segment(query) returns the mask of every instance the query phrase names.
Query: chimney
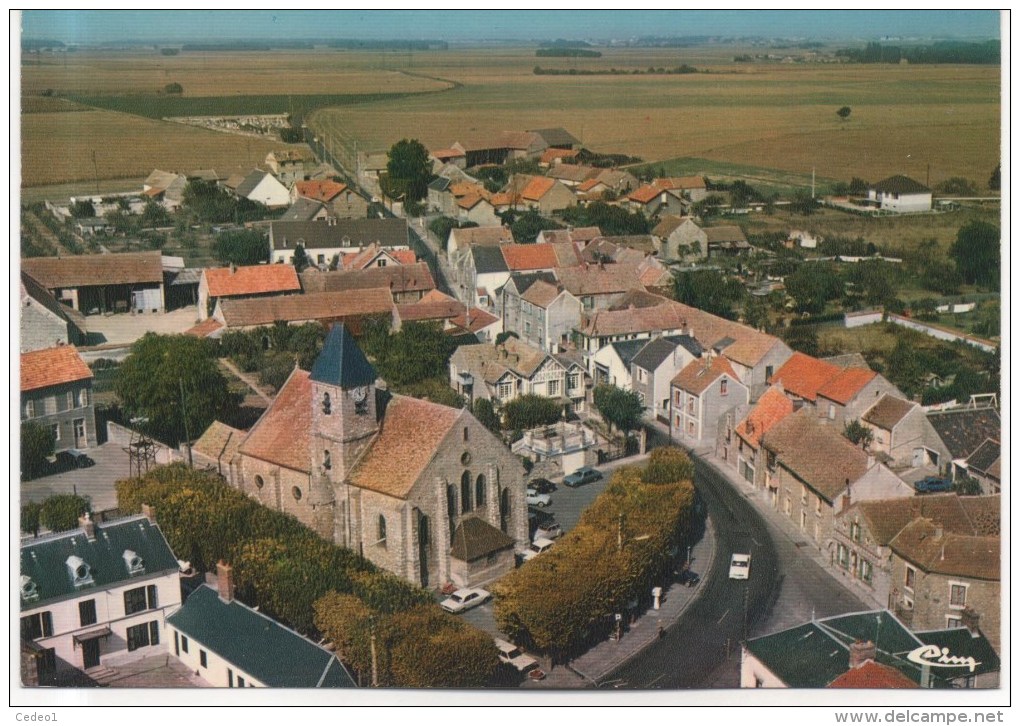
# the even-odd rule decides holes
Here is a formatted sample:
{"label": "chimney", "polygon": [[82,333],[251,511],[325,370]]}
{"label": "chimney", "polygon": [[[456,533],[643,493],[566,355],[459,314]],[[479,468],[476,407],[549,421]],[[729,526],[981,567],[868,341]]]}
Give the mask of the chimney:
{"label": "chimney", "polygon": [[960,616],[963,626],[969,630],[972,637],[979,637],[980,633],[979,627],[980,615],[972,608],[968,606],[963,609]]}
{"label": "chimney", "polygon": [[858,668],[869,660],[876,661],[877,649],[875,643],[869,640],[865,641],[857,640],[849,646],[849,665],[851,669]]}
{"label": "chimney", "polygon": [[221,601],[228,603],[232,601],[234,597],[234,584],[232,570],[231,566],[221,559],[217,564],[217,585],[218,595]]}
{"label": "chimney", "polygon": [[154,507],[148,504],[143,503],[141,506],[141,512],[150,522],[155,523],[157,518],[155,517],[156,511]]}
{"label": "chimney", "polygon": [[95,523],[93,522],[89,513],[86,512],[78,518],[78,523],[80,527],[89,541],[93,541],[96,539],[95,530]]}

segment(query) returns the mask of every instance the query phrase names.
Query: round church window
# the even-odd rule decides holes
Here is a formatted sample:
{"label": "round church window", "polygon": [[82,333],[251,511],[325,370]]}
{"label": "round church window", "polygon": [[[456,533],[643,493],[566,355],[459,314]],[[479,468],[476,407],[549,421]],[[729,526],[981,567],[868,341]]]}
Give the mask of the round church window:
{"label": "round church window", "polygon": [[256,487],[261,490],[264,486],[264,479],[260,475],[256,475],[254,479]]}
{"label": "round church window", "polygon": [[292,495],[296,501],[300,501],[302,497],[302,493],[300,488],[295,485],[292,489]]}
{"label": "round church window", "polygon": [[460,460],[463,465],[468,465],[471,460],[471,455],[469,452],[465,451],[462,455]]}

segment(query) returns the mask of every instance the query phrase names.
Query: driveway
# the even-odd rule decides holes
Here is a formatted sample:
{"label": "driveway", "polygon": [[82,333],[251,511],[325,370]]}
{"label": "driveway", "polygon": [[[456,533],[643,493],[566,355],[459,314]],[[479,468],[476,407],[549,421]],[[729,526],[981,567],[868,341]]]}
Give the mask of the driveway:
{"label": "driveway", "polygon": [[68,469],[62,470],[52,467],[48,475],[21,483],[21,502],[40,502],[55,494],[76,494],[90,497],[93,511],[99,511],[115,508],[117,504],[115,488],[115,482],[129,477],[129,457],[120,444],[108,442],[100,446],[89,449],[87,453],[95,462],[94,466],[82,469]]}

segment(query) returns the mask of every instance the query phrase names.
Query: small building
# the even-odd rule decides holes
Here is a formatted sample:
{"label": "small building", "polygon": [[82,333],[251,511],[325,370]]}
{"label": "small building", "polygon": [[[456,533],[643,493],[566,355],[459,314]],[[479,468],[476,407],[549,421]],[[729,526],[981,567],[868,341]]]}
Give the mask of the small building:
{"label": "small building", "polygon": [[408,226],[406,220],[393,218],[381,219],[338,219],[332,217],[323,221],[295,222],[274,221],[270,225],[270,262],[277,263],[293,264],[296,247],[302,247],[310,262],[318,266],[329,265],[336,256],[348,253],[359,252],[373,244],[386,249],[407,250],[410,246]]}
{"label": "small building", "polygon": [[143,183],[143,191],[142,195],[144,199],[156,201],[169,211],[176,211],[183,203],[183,196],[189,180],[185,175],[155,169],[146,179]]}
{"label": "small building", "polygon": [[298,147],[272,151],[265,157],[265,164],[280,182],[288,187],[299,181],[304,181],[308,166],[314,165],[315,159],[308,147]]}
{"label": "small building", "polygon": [[708,194],[706,180],[701,176],[687,176],[683,177],[675,177],[659,178],[653,179],[652,184],[661,188],[679,193],[687,198],[692,202],[697,202],[703,200]]}
{"label": "small building", "polygon": [[723,225],[723,226],[704,227],[704,232],[707,238],[707,256],[710,258],[714,256],[736,256],[748,254],[752,248],[742,230],[738,225]]}
{"label": "small building", "polygon": [[224,268],[210,268],[203,270],[198,290],[199,300],[199,319],[204,320],[212,314],[219,299],[227,300],[248,299],[301,293],[301,285],[294,267],[290,265],[258,265],[237,267],[232,265]]}
{"label": "small building", "polygon": [[515,174],[510,180],[504,192],[508,199],[499,202],[494,196],[492,203],[496,211],[505,211],[505,209],[534,210],[547,217],[555,212],[577,205],[577,198],[568,186],[553,178]]}
{"label": "small building", "polygon": [[21,261],[22,269],[53,295],[58,301],[86,315],[116,312],[163,312],[165,308],[165,289],[163,263],[160,251],[149,252],[27,258]]}
{"label": "small building", "polygon": [[677,191],[662,188],[653,184],[646,184],[631,192],[626,198],[630,210],[640,212],[649,219],[666,215],[684,215],[690,210],[690,202]]}
{"label": "small building", "polygon": [[295,202],[302,199],[318,202],[326,208],[326,216],[347,219],[358,219],[367,217],[368,202],[346,184],[329,179],[309,180],[295,182],[291,189],[291,200]]}
{"label": "small building", "polygon": [[565,129],[561,127],[554,128],[532,129],[527,132],[535,134],[542,139],[549,149],[574,150],[580,150],[582,147],[582,142],[571,134]]}
{"label": "small building", "polygon": [[949,466],[950,458],[948,451],[919,404],[892,394],[884,394],[861,416],[860,422],[872,430],[872,440],[869,449],[877,454],[884,454],[892,467],[933,468],[941,472]]}
{"label": "small building", "polygon": [[980,482],[983,494],[997,494],[1001,492],[1002,485],[1001,480],[1001,449],[999,441],[989,438],[967,458],[967,467],[968,475]]}
{"label": "small building", "polygon": [[458,255],[475,246],[497,246],[503,244],[514,243],[514,237],[509,227],[496,225],[467,228],[455,228],[451,229],[446,245],[446,252],[452,263]]}
{"label": "small building", "polygon": [[256,169],[245,176],[233,191],[237,197],[259,203],[270,209],[278,209],[287,207],[291,204],[289,188],[270,172]]}
{"label": "small building", "polygon": [[327,219],[331,216],[328,209],[323,203],[310,199],[301,197],[293,201],[290,207],[279,217],[279,221],[295,221],[299,222],[318,221]]}
{"label": "small building", "polygon": [[671,380],[670,397],[672,404],[670,414],[671,438],[693,446],[715,437],[720,417],[728,410],[749,403],[749,388],[742,383],[725,357],[710,355],[702,360],[693,360]]}
{"label": "small building", "polygon": [[79,234],[84,237],[106,236],[112,234],[116,231],[116,227],[100,217],[90,217],[75,220],[75,227]]}
{"label": "small building", "polygon": [[192,459],[196,468],[214,471],[232,486],[236,486],[236,482],[239,475],[239,446],[247,432],[229,426],[215,420],[209,427],[191,446]]}
{"label": "small building", "polygon": [[896,175],[881,181],[869,188],[868,193],[867,203],[880,209],[895,212],[930,212],[932,207],[932,191],[918,182],[908,177],[901,175]]}
{"label": "small building", "polygon": [[98,445],[94,403],[92,392],[93,375],[72,344],[20,354],[21,421],[34,423],[53,432],[56,452],[70,449],[87,449]]}
{"label": "small building", "polygon": [[694,259],[700,259],[708,256],[708,235],[692,218],[666,214],[652,230],[652,234],[658,242],[657,249],[660,258],[667,260],[677,260],[682,261]]}
{"label": "small building", "polygon": [[577,164],[560,163],[552,166],[545,175],[549,178],[558,180],[571,189],[577,189],[582,183],[595,178],[600,174],[601,170],[595,167]]}
{"label": "small building", "polygon": [[166,652],[163,644],[165,616],[181,603],[180,566],[159,528],[147,516],[134,516],[97,525],[86,513],[76,529],[25,541],[21,545],[19,578],[21,641],[32,652],[37,680],[33,685],[60,685],[80,671],[102,683],[119,663]]}
{"label": "small building", "polygon": [[63,345],[85,345],[87,338],[85,319],[79,312],[66,305],[61,304],[52,294],[29,274],[22,270],[21,277],[20,342],[21,353]]}
{"label": "small building", "polygon": [[203,585],[190,594],[181,607],[166,619],[168,647],[173,656],[213,687],[225,688],[265,687],[270,688],[354,688],[357,684],[335,654],[234,598],[233,568],[221,561],[217,566],[217,586]]}
{"label": "small building", "polygon": [[949,456],[949,461],[944,464],[946,472],[954,478],[968,474],[968,458],[975,452],[989,439],[1000,442],[1001,430],[1001,422],[999,412],[991,406],[967,406],[927,413],[928,420],[941,440]]}
{"label": "small building", "polygon": [[593,431],[578,422],[559,421],[555,424],[525,431],[522,438],[512,444],[512,451],[517,455],[528,458],[537,464],[547,464],[540,469],[547,475],[569,475],[584,466],[592,466],[598,463],[598,449],[601,440]]}

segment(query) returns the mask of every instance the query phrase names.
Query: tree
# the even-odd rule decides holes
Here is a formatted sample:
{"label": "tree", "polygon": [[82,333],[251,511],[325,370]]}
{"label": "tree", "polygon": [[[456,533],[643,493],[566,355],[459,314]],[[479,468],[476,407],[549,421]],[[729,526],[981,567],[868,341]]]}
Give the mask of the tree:
{"label": "tree", "polygon": [[921,273],[920,283],[926,289],[945,295],[957,295],[964,280],[952,261],[944,260],[926,266]]}
{"label": "tree", "polygon": [[663,446],[652,450],[649,458],[649,462],[642,475],[642,482],[656,484],[667,484],[685,481],[692,481],[694,474],[694,465],[687,453],[680,448],[671,446],[667,447]]}
{"label": "tree", "polygon": [[285,143],[300,143],[303,139],[303,131],[299,128],[286,127],[279,130],[281,140]]}
{"label": "tree", "polygon": [[515,218],[510,225],[514,238],[519,243],[534,243],[540,231],[563,229],[563,225],[553,220],[541,216],[539,212],[533,210],[529,210]]}
{"label": "tree", "polygon": [[988,186],[990,190],[997,191],[1001,189],[1001,163],[993,170],[988,182]]}
{"label": "tree", "polygon": [[141,216],[141,224],[145,227],[163,227],[170,226],[173,220],[169,212],[163,205],[156,201],[150,199],[146,203]]}
{"label": "tree", "polygon": [[960,476],[953,482],[953,491],[960,496],[973,496],[982,494],[982,489],[979,481],[970,476]]}
{"label": "tree", "polygon": [[602,234],[608,236],[646,234],[650,231],[651,225],[648,219],[639,212],[629,212],[621,207],[607,204],[603,201],[595,201],[585,206],[579,205],[571,207],[563,211],[561,215],[563,220],[576,227],[587,226],[598,226]]}
{"label": "tree", "polygon": [[164,92],[168,94],[174,94],[179,95],[183,93],[183,88],[180,83],[172,82],[164,86]]}
{"label": "tree", "polygon": [[264,386],[269,386],[278,392],[296,367],[293,354],[280,350],[273,350],[266,353],[259,371],[259,383]]}
{"label": "tree", "polygon": [[302,244],[298,244],[295,248],[293,259],[293,265],[297,272],[301,272],[310,266],[311,262]]}
{"label": "tree", "polygon": [[78,518],[82,515],[91,511],[91,503],[89,498],[73,494],[60,494],[49,497],[42,503],[39,514],[39,518],[41,525],[54,532],[64,531],[78,527]]}
{"label": "tree", "polygon": [[809,191],[803,190],[797,190],[789,206],[790,210],[809,217],[819,207],[819,202],[813,197]]}
{"label": "tree", "polygon": [[76,219],[95,217],[96,215],[93,203],[90,200],[85,199],[75,201],[70,207],[71,216]]}
{"label": "tree", "polygon": [[626,433],[639,427],[644,410],[644,407],[638,394],[612,385],[604,384],[595,387],[593,394],[593,402],[596,409],[602,417],[609,424],[611,432],[614,427]]}
{"label": "tree", "polygon": [[846,423],[844,427],[843,435],[855,445],[859,445],[865,450],[869,447],[873,440],[873,431],[869,427],[862,424],[857,418]]}
{"label": "tree", "polygon": [[31,421],[21,423],[20,445],[21,465],[21,473],[23,478],[30,479],[39,473],[45,465],[48,457],[54,453],[55,437],[51,429]]}
{"label": "tree", "polygon": [[794,299],[798,311],[813,314],[821,313],[827,302],[840,296],[843,286],[835,267],[831,263],[823,262],[804,263],[792,274],[787,276],[784,281],[787,293]]}
{"label": "tree", "polygon": [[157,439],[175,446],[187,438],[196,439],[215,420],[232,414],[240,401],[240,395],[232,393],[216,362],[213,342],[184,335],[160,335],[148,333],[132,345],[131,353],[119,368],[114,389],[128,415],[148,418],[142,429]]}
{"label": "tree", "polygon": [[223,263],[230,263],[238,265],[255,265],[268,261],[270,253],[268,239],[261,231],[253,229],[243,229],[241,230],[230,230],[220,233],[215,240],[213,250],[216,259]]}
{"label": "tree", "polygon": [[989,223],[981,221],[972,221],[961,228],[949,251],[950,256],[955,260],[957,269],[966,283],[986,286],[995,290],[999,289],[1001,236],[999,228]]}
{"label": "tree", "polygon": [[525,394],[506,403],[503,407],[502,411],[507,428],[517,431],[521,431],[545,425],[549,425],[558,422],[562,415],[562,409],[558,401],[533,394]]}
{"label": "tree", "polygon": [[501,422],[500,417],[496,413],[490,400],[480,398],[475,400],[472,406],[472,412],[482,425],[495,434],[499,435],[501,431]]}
{"label": "tree", "polygon": [[378,338],[382,345],[373,352],[377,369],[383,378],[392,385],[404,386],[435,378],[438,372],[446,370],[455,346],[450,336],[446,335],[436,323],[412,322],[404,323],[399,332]]}
{"label": "tree", "polygon": [[851,107],[847,106],[843,106],[836,111],[837,116],[842,120],[848,119],[852,111]]}
{"label": "tree", "polygon": [[41,504],[34,502],[27,502],[21,506],[20,515],[20,529],[23,534],[31,534],[37,538],[40,527],[40,520]]}
{"label": "tree", "polygon": [[817,333],[808,326],[793,326],[788,329],[784,336],[784,340],[791,349],[813,357],[820,355],[821,349]]}
{"label": "tree", "polygon": [[738,281],[714,270],[698,270],[694,271],[679,271],[674,274],[674,296],[677,301],[706,311],[712,314],[731,319],[735,317],[733,309],[735,304],[741,303],[746,293],[742,284]]}
{"label": "tree", "polygon": [[386,195],[392,199],[402,199],[406,202],[417,202],[427,197],[427,186],[432,177],[428,150],[417,139],[403,139],[392,146],[388,153],[387,170],[383,186]]}

